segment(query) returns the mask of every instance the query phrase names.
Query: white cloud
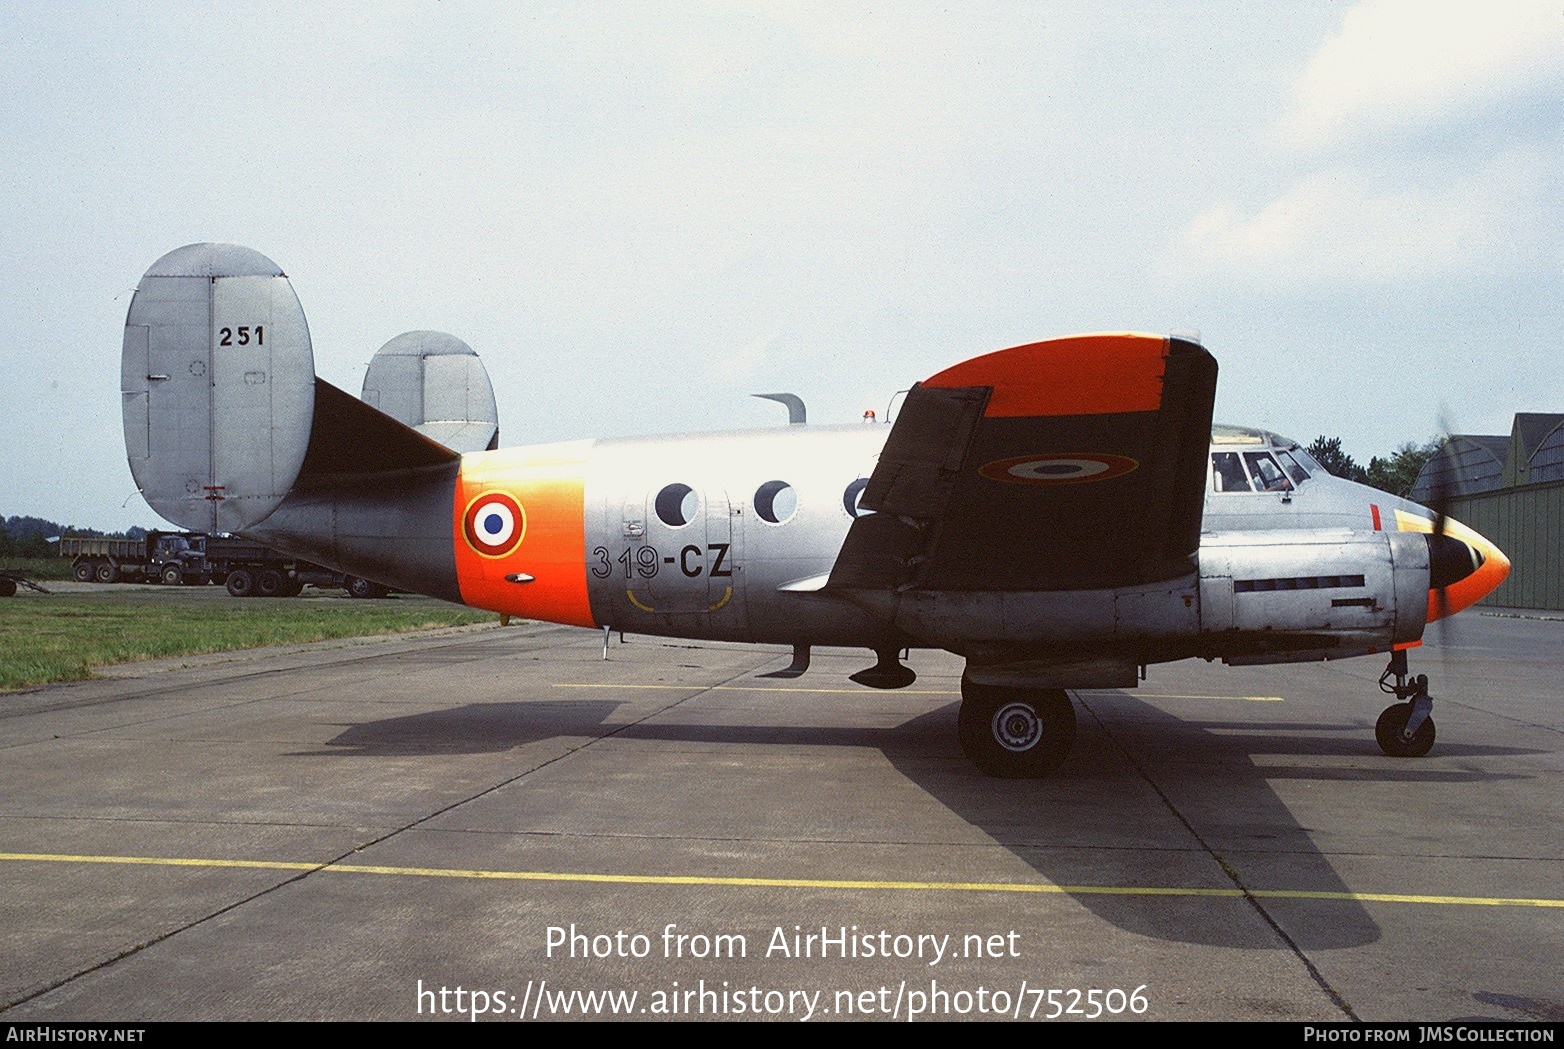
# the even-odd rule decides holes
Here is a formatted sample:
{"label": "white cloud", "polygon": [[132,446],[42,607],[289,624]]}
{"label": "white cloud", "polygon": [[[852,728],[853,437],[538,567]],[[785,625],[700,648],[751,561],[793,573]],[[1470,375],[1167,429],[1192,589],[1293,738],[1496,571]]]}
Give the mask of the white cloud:
{"label": "white cloud", "polygon": [[1364,0],[1345,14],[1340,29],[1313,55],[1294,89],[1293,106],[1274,130],[1278,142],[1297,148],[1314,150],[1345,138],[1401,127],[1425,128],[1469,116],[1564,77],[1564,8],[1554,0],[1502,0],[1479,4],[1464,0]]}
{"label": "white cloud", "polygon": [[1564,88],[1564,8],[1554,0],[1499,0],[1484,4],[1446,0],[1364,0],[1347,11],[1337,32],[1317,46],[1294,87],[1291,107],[1272,127],[1272,142],[1291,154],[1266,203],[1236,204],[1232,194],[1206,208],[1184,227],[1169,251],[1164,269],[1173,273],[1202,271],[1268,287],[1393,285],[1557,272],[1562,248],[1558,220],[1560,122],[1555,117]]}
{"label": "white cloud", "polygon": [[1208,208],[1185,227],[1174,248],[1169,268],[1217,269],[1267,283],[1334,281],[1386,283],[1552,264],[1557,255],[1555,219],[1548,202],[1557,185],[1546,157],[1532,150],[1517,150],[1496,158],[1474,172],[1431,171],[1418,184],[1377,180],[1354,168],[1337,168],[1303,175],[1274,200],[1251,213],[1225,201]]}
{"label": "white cloud", "polygon": [[713,369],[727,379],[750,379],[766,369],[781,338],[780,333],[772,333],[757,338],[717,359]]}

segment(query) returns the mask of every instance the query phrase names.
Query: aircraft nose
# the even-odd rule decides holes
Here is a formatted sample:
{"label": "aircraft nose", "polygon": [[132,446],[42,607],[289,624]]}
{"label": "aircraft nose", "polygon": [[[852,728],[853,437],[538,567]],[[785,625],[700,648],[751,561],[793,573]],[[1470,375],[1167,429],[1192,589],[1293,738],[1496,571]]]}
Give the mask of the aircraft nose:
{"label": "aircraft nose", "polygon": [[1497,546],[1480,534],[1452,518],[1445,518],[1442,534],[1428,534],[1430,562],[1429,622],[1453,615],[1488,595],[1507,578],[1511,567],[1509,559]]}

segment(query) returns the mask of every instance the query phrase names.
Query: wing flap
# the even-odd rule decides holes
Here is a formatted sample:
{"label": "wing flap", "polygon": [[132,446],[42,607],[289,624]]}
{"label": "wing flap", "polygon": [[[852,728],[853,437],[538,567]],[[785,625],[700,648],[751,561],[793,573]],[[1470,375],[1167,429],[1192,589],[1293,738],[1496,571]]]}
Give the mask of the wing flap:
{"label": "wing flap", "polygon": [[863,497],[863,505],[884,513],[923,518],[937,516],[947,504],[988,399],[988,388],[976,387],[944,389],[920,387],[909,393],[899,417],[909,420],[906,426],[898,424],[889,435]]}

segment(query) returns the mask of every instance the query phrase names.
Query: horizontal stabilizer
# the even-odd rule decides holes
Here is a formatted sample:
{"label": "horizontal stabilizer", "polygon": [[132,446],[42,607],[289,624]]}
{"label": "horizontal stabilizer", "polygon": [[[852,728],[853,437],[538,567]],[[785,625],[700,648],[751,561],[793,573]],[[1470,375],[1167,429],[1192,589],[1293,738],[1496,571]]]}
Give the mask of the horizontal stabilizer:
{"label": "horizontal stabilizer", "polygon": [[458,462],[458,453],[377,410],[321,379],[315,379],[316,407],[308,453],[298,476],[299,485],[321,477],[339,477],[382,473],[391,470],[412,470]]}

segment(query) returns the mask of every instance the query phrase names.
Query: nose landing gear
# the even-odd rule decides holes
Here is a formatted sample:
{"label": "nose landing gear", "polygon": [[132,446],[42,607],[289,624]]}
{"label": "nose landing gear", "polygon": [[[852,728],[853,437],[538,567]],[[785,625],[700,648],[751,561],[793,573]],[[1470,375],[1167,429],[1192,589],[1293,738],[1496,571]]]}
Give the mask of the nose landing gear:
{"label": "nose landing gear", "polygon": [[1377,743],[1386,755],[1394,757],[1421,757],[1429,752],[1435,741],[1435,726],[1431,716],[1433,702],[1429,694],[1427,676],[1420,674],[1409,679],[1406,651],[1398,650],[1393,652],[1379,683],[1381,690],[1397,697],[1398,701],[1385,709],[1376,721],[1375,734]]}

